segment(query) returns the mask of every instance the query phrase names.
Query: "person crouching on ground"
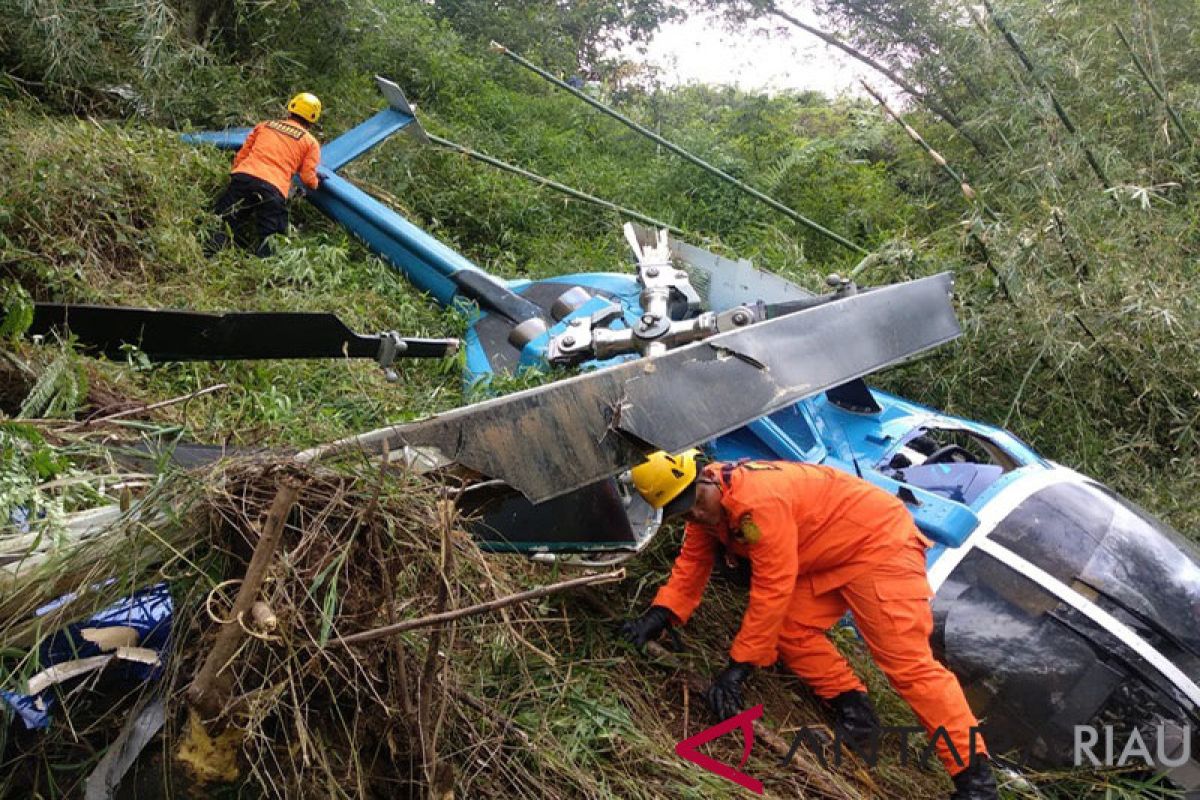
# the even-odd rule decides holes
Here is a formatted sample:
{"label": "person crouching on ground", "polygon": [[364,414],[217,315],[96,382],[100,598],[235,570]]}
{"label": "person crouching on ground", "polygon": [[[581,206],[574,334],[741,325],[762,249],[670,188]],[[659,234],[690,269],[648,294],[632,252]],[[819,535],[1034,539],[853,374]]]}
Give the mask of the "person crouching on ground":
{"label": "person crouching on ground", "polygon": [[743,710],[742,684],[756,667],[768,667],[780,659],[832,709],[838,731],[858,750],[879,735],[880,723],[862,682],[825,634],[849,609],[863,640],[896,692],[914,710],[956,786],[952,800],[997,800],[997,787],[978,725],[955,676],[934,658],[929,640],[934,626],[924,556],[929,544],[900,500],[868,482],[827,466],[780,461],[697,464],[698,450],[676,456],[660,451],[632,471],[633,483],[645,500],[668,517],[682,514],[686,522],[683,545],[670,576],[645,614],[622,625],[621,636],[639,648],[671,625],[684,625],[698,605],[720,550],[750,560],[751,584],[748,606],[730,651],[730,662],[704,696],[718,718],[727,719]]}

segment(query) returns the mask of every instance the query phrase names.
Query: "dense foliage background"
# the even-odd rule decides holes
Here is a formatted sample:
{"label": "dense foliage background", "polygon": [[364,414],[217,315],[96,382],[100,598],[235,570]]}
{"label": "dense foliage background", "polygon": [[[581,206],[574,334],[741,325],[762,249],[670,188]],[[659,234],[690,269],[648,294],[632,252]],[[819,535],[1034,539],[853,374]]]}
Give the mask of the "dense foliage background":
{"label": "dense foliage background", "polygon": [[[403,86],[428,131],[681,227],[692,241],[819,287],[826,272],[854,270],[861,257],[796,225],[489,51],[494,38],[561,76],[594,79],[600,96],[631,117],[878,255],[861,263],[860,281],[878,283],[951,269],[957,276],[963,339],[879,381],[920,402],[1008,427],[1052,458],[1102,479],[1191,534],[1200,531],[1200,311],[1197,307],[1200,202],[1195,132],[1200,131],[1200,6],[1189,0],[1006,0],[966,4],[944,0],[814,0],[825,36],[890,72],[871,80],[974,190],[973,198],[871,101],[801,92],[764,96],[721,86],[664,87],[653,72],[611,56],[613,45],[648,38],[663,22],[701,8],[720,11],[731,24],[763,18],[798,37],[793,4],[746,0],[558,0],[0,0],[0,278],[36,297],[196,307],[335,310],[359,329],[396,328],[411,334],[452,335],[462,320],[437,311],[330,223],[300,203],[293,206],[294,236],[262,262],[233,251],[206,262],[199,245],[214,220],[206,210],[226,178],[228,155],[182,145],[177,131],[250,123],[274,114],[294,91],[314,91],[326,104],[319,135],[330,139],[380,106],[370,77],[385,74]],[[225,380],[233,386],[222,398],[199,398],[178,421],[196,439],[301,445],[463,402],[454,370],[429,364],[407,365],[402,387],[386,386],[369,367],[272,365],[160,367],[99,364],[58,351],[26,357],[45,368],[35,409],[24,392],[0,390],[0,411],[66,417],[112,396],[161,400]],[[388,143],[348,173],[435,235],[506,278],[627,268],[620,218],[441,149],[401,139]],[[39,448],[0,447],[30,483],[67,469]]]}
{"label": "dense foliage background", "polygon": [[[976,189],[973,202],[871,102],[798,93],[766,97],[715,86],[662,87],[652,72],[605,57],[611,44],[640,39],[692,7],[649,0],[556,3],[257,0],[1,1],[0,53],[5,191],[0,227],[3,269],[46,294],[96,297],[137,292],[138,281],[112,283],[113,270],[204,274],[196,246],[206,200],[220,188],[223,158],[179,146],[169,131],[249,122],[276,112],[281,100],[302,87],[326,99],[322,136],[332,137],[378,106],[371,75],[394,77],[417,104],[426,127],[437,134],[679,226],[710,245],[814,284],[826,272],[851,267],[858,260],[488,51],[487,41],[498,39],[557,73],[600,79],[604,98],[626,113],[829,228],[888,256],[861,276],[879,281],[946,268],[957,272],[968,335],[960,345],[890,381],[927,403],[1010,426],[1053,457],[1105,478],[1186,528],[1196,525],[1197,385],[1195,129],[1200,90],[1195,68],[1196,6],[1183,0],[976,4],[915,0],[821,0],[816,4],[829,34],[899,77],[916,96],[878,79],[907,110],[909,120]],[[443,150],[396,141],[352,172],[392,195],[405,213],[488,268],[509,276],[619,267],[624,257],[616,218]],[[733,21],[762,17],[801,37],[788,7],[755,0],[704,0]],[[299,246],[347,247],[343,236],[310,212],[298,211]],[[222,306],[235,299],[206,289],[200,301]],[[1019,41],[1028,71],[996,22]]]}

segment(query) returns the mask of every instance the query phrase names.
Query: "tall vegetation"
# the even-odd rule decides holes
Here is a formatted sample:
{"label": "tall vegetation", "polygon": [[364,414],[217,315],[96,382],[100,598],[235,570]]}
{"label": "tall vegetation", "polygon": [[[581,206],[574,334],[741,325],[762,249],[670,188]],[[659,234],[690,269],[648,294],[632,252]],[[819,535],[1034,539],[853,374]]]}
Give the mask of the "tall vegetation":
{"label": "tall vegetation", "polygon": [[[945,268],[956,270],[970,333],[961,346],[904,374],[898,387],[951,410],[1008,424],[1057,458],[1099,475],[1191,527],[1200,515],[1187,483],[1197,440],[1197,314],[1194,305],[1196,211],[1194,143],[1183,132],[1194,129],[1200,90],[1191,56],[1197,8],[1183,1],[1076,3],[816,0],[821,34],[883,69],[878,85],[901,79],[909,121],[977,190],[977,200],[965,202],[957,185],[870,104],[797,93],[767,98],[720,87],[660,87],[653,74],[605,62],[606,45],[648,36],[683,7],[649,0],[561,5],[513,2],[177,0],[173,3],[0,0],[0,92],[20,105],[106,117],[175,128],[245,123],[274,112],[292,90],[308,88],[327,98],[325,136],[334,135],[378,106],[370,75],[389,74],[416,100],[426,127],[441,136],[665,220],[703,240],[807,281],[857,260],[488,52],[487,41],[496,37],[560,74],[598,75],[607,98],[635,118],[854,242],[900,256],[875,263],[862,277],[880,281]],[[613,267],[625,257],[613,217],[442,150],[392,143],[353,173],[390,193],[422,224],[490,269],[511,277]],[[129,261],[187,262],[171,210],[217,191],[220,158],[186,151],[184,164],[206,158],[207,172],[175,175],[189,190],[143,212],[164,217],[142,242],[116,236],[90,250],[108,263],[126,246]],[[56,261],[60,276],[81,274],[80,240],[47,249],[46,237],[62,235],[43,215],[47,196],[14,183],[15,201],[0,225],[10,252],[25,252],[24,267]],[[736,19],[769,18],[800,36],[798,5],[756,0],[693,0]],[[25,133],[9,138],[10,157],[19,172],[38,144],[46,158],[55,145]],[[116,148],[118,165],[169,142],[139,131]],[[96,174],[93,194],[56,207],[117,203],[111,182]],[[82,129],[69,140],[87,146]]]}
{"label": "tall vegetation", "polygon": [[[199,245],[214,222],[206,207],[225,182],[228,155],[181,144],[178,130],[250,123],[275,113],[293,91],[312,90],[326,101],[320,136],[330,139],[380,107],[370,76],[386,75],[403,86],[430,132],[671,223],[698,244],[755,261],[816,289],[827,272],[855,270],[865,284],[954,270],[965,335],[959,343],[880,378],[888,388],[949,411],[1006,425],[1053,458],[1105,480],[1189,532],[1200,531],[1200,311],[1197,307],[1200,203],[1194,131],[1200,130],[1200,90],[1195,53],[1200,8],[1188,0],[996,1],[963,4],[949,0],[743,0],[539,2],[528,0],[0,0],[0,262],[0,338],[28,323],[21,286],[36,298],[224,309],[335,310],[358,329],[395,328],[414,335],[452,335],[463,320],[438,311],[310,207],[293,205],[294,234],[267,260],[228,251],[207,262]],[[231,388],[161,412],[155,432],[246,446],[307,444],[463,402],[452,367],[406,364],[400,386],[384,385],[369,366],[272,364],[148,366],[131,353],[126,364],[97,364],[55,344],[0,357],[0,413],[67,418],[119,396],[134,404],[180,396],[223,381]],[[445,150],[397,138],[347,170],[352,178],[487,269],[512,278],[628,268],[618,217]],[[657,763],[653,780],[640,785],[631,754],[609,734],[649,736],[607,687],[614,674],[663,689],[655,674],[601,648],[601,623],[568,626],[569,654],[604,653],[592,668],[572,672],[572,660],[522,661],[518,640],[475,638],[463,689],[535,730],[540,721],[528,696],[508,697],[510,671],[531,671],[547,692],[574,687],[560,698],[588,720],[573,729],[557,716],[495,794],[538,782],[561,790],[578,764],[620,764],[621,775],[588,772],[587,794],[648,795],[676,780],[676,765]],[[764,18],[801,37],[818,34],[879,69],[874,84],[913,129],[953,168],[947,171],[870,100],[794,92],[768,97],[721,86],[662,87],[653,72],[611,59],[611,45],[646,38],[665,22],[697,8],[717,9],[736,22]],[[624,113],[877,255],[862,262],[488,52],[494,38],[562,76],[589,76]],[[25,422],[0,426],[0,522],[5,502],[57,516],[93,499],[81,489],[51,501],[38,487],[68,475],[74,466]],[[737,604],[722,594],[721,626],[699,630],[696,662],[717,657]],[[666,715],[677,699],[660,697],[642,715],[655,718],[654,744],[671,743]],[[905,788],[906,772],[884,776],[897,796],[929,794],[928,782]],[[666,567],[666,543],[639,565],[640,575]],[[488,771],[471,764],[470,777],[484,787]],[[631,601],[614,592],[609,608]]]}
{"label": "tall vegetation", "polygon": [[970,333],[954,355],[908,373],[903,387],[956,411],[1005,423],[1055,457],[1106,479],[1194,531],[1200,523],[1200,504],[1186,487],[1197,479],[1200,314],[1195,306],[1198,202],[1196,148],[1190,135],[1200,104],[1200,83],[1195,80],[1194,32],[1200,10],[1186,2],[1041,3],[1003,0],[966,4],[936,0],[817,0],[810,4],[746,0],[706,0],[699,4],[722,11],[728,18],[780,20],[798,36],[813,35],[785,22],[802,4],[817,8],[823,33],[858,55],[876,83],[905,98],[909,121],[972,183],[979,201],[968,204],[932,160],[922,162],[915,146],[897,144],[896,158],[887,161],[890,177],[902,187],[924,186],[929,202],[906,232],[922,259],[955,267]]}

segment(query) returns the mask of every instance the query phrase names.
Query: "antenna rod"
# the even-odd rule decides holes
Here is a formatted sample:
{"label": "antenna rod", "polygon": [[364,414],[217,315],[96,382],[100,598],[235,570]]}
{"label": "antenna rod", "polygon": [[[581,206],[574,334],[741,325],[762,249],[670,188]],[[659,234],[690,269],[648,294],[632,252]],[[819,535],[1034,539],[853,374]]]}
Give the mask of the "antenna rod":
{"label": "antenna rod", "polygon": [[799,213],[676,145],[604,104],[597,101],[500,44],[493,41],[490,46],[494,52],[500,53],[564,90],[572,94],[598,110],[645,136],[695,165],[766,204],[794,221],[856,253],[866,255],[868,251],[838,234],[805,217]]}

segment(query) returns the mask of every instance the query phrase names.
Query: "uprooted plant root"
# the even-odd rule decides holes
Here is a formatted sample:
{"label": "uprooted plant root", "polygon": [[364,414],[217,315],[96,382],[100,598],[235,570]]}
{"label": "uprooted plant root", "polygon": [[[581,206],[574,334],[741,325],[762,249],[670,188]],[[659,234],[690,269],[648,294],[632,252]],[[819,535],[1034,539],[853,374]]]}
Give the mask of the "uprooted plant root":
{"label": "uprooted plant root", "polygon": [[[445,700],[443,662],[399,641],[384,640],[356,645],[341,645],[337,638],[392,622],[402,610],[406,616],[443,610],[449,598],[449,564],[481,573],[478,551],[459,529],[452,505],[427,481],[397,472],[359,479],[331,472],[247,468],[226,473],[219,487],[209,491],[214,549],[226,557],[225,576],[242,575],[281,480],[292,481],[300,490],[259,597],[270,626],[242,619],[246,637],[224,672],[228,700],[213,728],[234,727],[243,733],[242,753],[248,773],[263,788],[283,796],[325,794],[332,781],[348,794],[405,794],[437,772],[437,731]],[[175,690],[184,689],[217,630],[235,588],[227,581],[203,602],[196,621],[203,631],[190,663],[180,663]]]}

